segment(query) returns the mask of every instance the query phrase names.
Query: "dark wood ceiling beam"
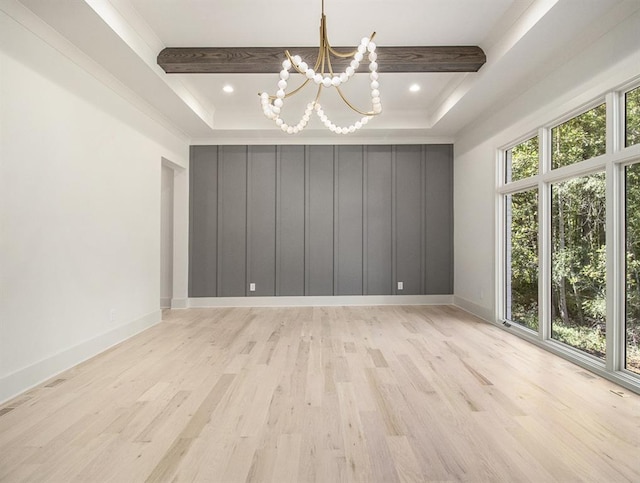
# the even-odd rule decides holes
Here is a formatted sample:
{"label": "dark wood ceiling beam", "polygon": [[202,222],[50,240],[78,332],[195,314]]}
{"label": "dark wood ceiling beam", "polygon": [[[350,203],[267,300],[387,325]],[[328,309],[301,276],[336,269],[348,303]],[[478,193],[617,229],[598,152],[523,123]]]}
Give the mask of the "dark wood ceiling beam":
{"label": "dark wood ceiling beam", "polygon": [[[158,54],[157,63],[168,73],[207,73],[222,74],[245,73],[272,73],[280,70],[286,48],[276,47],[238,47],[236,48],[166,48]],[[421,47],[377,47],[379,68],[377,72],[386,73],[437,72],[477,72],[486,61],[485,55],[481,48],[476,46],[425,46]],[[294,47],[288,49],[292,55],[297,54],[306,59],[317,59],[318,47]],[[349,65],[350,59],[339,59],[332,57],[331,61],[334,72],[341,72]],[[338,52],[348,52],[354,48],[336,47]]]}

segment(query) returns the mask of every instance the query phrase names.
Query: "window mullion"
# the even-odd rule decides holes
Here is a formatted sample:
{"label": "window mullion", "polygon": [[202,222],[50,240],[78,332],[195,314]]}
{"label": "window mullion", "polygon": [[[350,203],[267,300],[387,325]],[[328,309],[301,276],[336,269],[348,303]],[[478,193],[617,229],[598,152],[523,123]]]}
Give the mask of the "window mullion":
{"label": "window mullion", "polygon": [[496,265],[496,271],[495,275],[497,284],[496,290],[495,313],[496,320],[503,322],[506,318],[506,300],[509,295],[506,292],[506,273],[507,269],[506,256],[507,250],[506,243],[507,237],[506,233],[508,228],[505,215],[506,207],[506,196],[498,193],[496,196],[496,203],[497,207],[495,213],[498,230],[496,234],[496,259],[498,262]]}
{"label": "window mullion", "polygon": [[539,292],[538,296],[539,304],[539,337],[543,340],[548,340],[551,335],[551,213],[551,192],[550,184],[544,181],[544,174],[551,170],[551,133],[549,128],[541,128],[538,132],[540,160],[540,170],[541,178],[538,184],[538,201],[539,205],[538,220],[539,236],[538,240],[539,258]]}
{"label": "window mullion", "polygon": [[[622,178],[623,169],[611,160],[607,163],[606,172],[606,213],[607,265],[606,283],[607,289],[606,298],[607,308],[606,331],[607,336],[606,341],[607,346],[606,367],[608,371],[617,371],[624,368],[625,342],[624,326],[625,308],[625,269],[624,260],[625,252],[623,231],[625,226],[622,220],[624,212],[624,203],[622,198],[624,194]],[[625,98],[617,92],[610,92],[606,95],[607,117],[606,121],[607,149],[607,155],[618,153],[623,146],[624,126],[623,111],[620,100]]]}
{"label": "window mullion", "polygon": [[620,94],[617,92],[610,92],[605,96],[606,108],[606,154],[610,155],[617,152],[624,146],[623,138],[624,132],[624,127],[623,110],[620,105]]}
{"label": "window mullion", "polygon": [[607,289],[606,294],[607,313],[606,324],[606,366],[609,371],[619,370],[622,357],[624,338],[620,340],[621,332],[620,328],[624,315],[620,301],[622,301],[621,294],[622,287],[620,282],[621,270],[620,271],[621,253],[620,247],[621,239],[621,226],[619,218],[615,213],[620,213],[620,192],[619,167],[609,161],[606,171],[606,241],[606,255],[607,259],[606,282]]}

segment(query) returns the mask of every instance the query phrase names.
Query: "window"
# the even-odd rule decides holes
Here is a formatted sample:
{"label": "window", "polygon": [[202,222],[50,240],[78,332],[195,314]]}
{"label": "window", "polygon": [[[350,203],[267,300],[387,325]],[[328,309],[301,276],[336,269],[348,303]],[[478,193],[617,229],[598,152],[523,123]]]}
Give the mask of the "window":
{"label": "window", "polygon": [[538,174],[539,157],[538,150],[538,137],[536,136],[506,151],[505,168],[505,182],[507,183],[530,177]]}
{"label": "window", "polygon": [[625,365],[628,370],[640,374],[640,163],[625,167],[625,187],[626,201],[625,220],[626,232],[625,236],[626,256],[626,299],[625,322],[626,330]]}
{"label": "window", "polygon": [[552,338],[600,358],[605,357],[606,289],[606,256],[605,233],[606,210],[604,173],[597,173],[574,178],[552,185],[551,245],[552,251],[552,295],[551,318]]}
{"label": "window", "polygon": [[552,143],[552,165],[553,169],[569,165],[605,154],[606,150],[606,104],[602,104],[551,129]]}
{"label": "window", "polygon": [[640,86],[634,89],[625,93],[625,146],[631,146],[640,143]]}
{"label": "window", "polygon": [[[637,149],[640,144],[640,88],[637,83],[621,90],[613,90],[603,95],[606,103],[598,103],[568,120],[539,128],[538,135],[504,150],[498,188],[500,253],[497,290],[499,295],[498,316],[511,331],[538,339],[542,345],[585,367],[596,368],[613,380],[640,393],[640,156]],[[615,106],[625,106],[620,116],[607,120],[607,112],[620,112]],[[624,146],[616,142],[607,147],[607,140],[623,140]],[[608,287],[607,280],[615,282]]]}
{"label": "window", "polygon": [[[530,188],[524,191],[506,194],[504,198],[505,218],[506,222],[505,243],[506,262],[504,277],[505,283],[504,318],[534,331],[538,331],[538,193],[536,188]],[[535,136],[513,147],[505,152],[504,162],[505,172],[505,183],[528,179],[539,173],[539,148],[538,137]]]}
{"label": "window", "polygon": [[506,235],[507,269],[506,278],[506,297],[505,318],[537,332],[538,328],[538,228],[537,213],[538,207],[537,190],[530,190],[522,192],[506,195],[506,215],[508,231]]}

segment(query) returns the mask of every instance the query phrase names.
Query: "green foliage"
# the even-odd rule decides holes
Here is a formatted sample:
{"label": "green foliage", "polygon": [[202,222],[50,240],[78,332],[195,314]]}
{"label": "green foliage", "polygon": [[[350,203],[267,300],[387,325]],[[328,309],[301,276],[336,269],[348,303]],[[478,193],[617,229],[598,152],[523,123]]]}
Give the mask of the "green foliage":
{"label": "green foliage", "polygon": [[604,332],[588,327],[574,327],[564,325],[561,320],[555,320],[552,327],[552,336],[554,339],[598,357],[604,358],[606,350],[606,340]]}
{"label": "green foliage", "polygon": [[[597,328],[564,326],[561,319],[558,319],[553,322],[553,333],[552,335],[554,339],[581,350],[597,357],[604,358],[606,350],[606,340],[604,332]],[[627,369],[640,374],[640,347],[637,342],[636,338],[636,343],[632,344],[628,343],[626,350],[626,363]],[[636,337],[639,335],[636,331]]]}
{"label": "green foliage", "polygon": [[598,156],[604,154],[606,150],[606,108],[604,103],[552,129],[552,165],[554,169]]}
{"label": "green foliage", "polygon": [[507,177],[506,182],[515,181],[536,175],[538,171],[539,162],[538,137],[536,136],[512,148],[507,154]]}
{"label": "green foliage", "polygon": [[[606,213],[605,190],[605,173],[596,173],[554,184],[552,188],[552,294],[553,334],[564,337],[562,341],[604,358],[604,347],[596,349],[595,341],[600,337],[604,338],[604,331],[606,316],[606,262],[605,225]],[[585,338],[585,334],[594,333],[592,340],[588,338],[581,342],[568,336],[565,328],[574,328],[573,334]],[[556,325],[563,328],[556,329]]]}
{"label": "green foliage", "polygon": [[[530,190],[508,196],[507,204],[508,216],[512,219],[510,235],[511,259],[508,276],[510,287],[510,313],[506,314],[510,320],[537,331],[538,325],[538,210],[537,190]],[[538,174],[539,158],[538,137],[536,136],[512,148],[507,154],[507,182],[522,179]]]}
{"label": "green foliage", "polygon": [[538,203],[536,189],[509,195],[507,206],[512,221],[510,234],[511,248],[510,282],[511,286],[511,313],[507,315],[511,320],[526,326],[534,330],[538,330],[538,230],[537,211]]}
{"label": "green foliage", "polygon": [[625,98],[625,120],[626,118],[625,127],[625,140],[626,146],[631,146],[640,143],[640,86],[626,93]]}
{"label": "green foliage", "polygon": [[625,168],[626,192],[626,235],[625,239],[626,249],[626,330],[627,348],[627,368],[640,374],[640,164],[635,164]]}
{"label": "green foliage", "polygon": [[[514,303],[512,309],[512,315],[510,320],[530,329],[537,332],[539,327],[538,322],[538,311],[537,300],[533,303],[528,305],[524,305],[520,303]],[[514,299],[521,297],[521,294],[514,294]],[[517,301],[521,303],[521,300]]]}

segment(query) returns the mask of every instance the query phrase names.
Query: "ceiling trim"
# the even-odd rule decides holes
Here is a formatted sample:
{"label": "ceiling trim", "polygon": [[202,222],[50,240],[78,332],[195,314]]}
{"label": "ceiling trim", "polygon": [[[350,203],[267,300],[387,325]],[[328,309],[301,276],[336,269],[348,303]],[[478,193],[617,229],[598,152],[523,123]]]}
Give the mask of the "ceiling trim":
{"label": "ceiling trim", "polygon": [[[282,47],[238,47],[218,48],[209,47],[205,48],[164,48],[157,57],[157,63],[167,73],[203,73],[226,74],[249,73],[272,73],[280,70],[286,48]],[[377,47],[379,73],[446,72],[477,72],[487,60],[485,54],[479,46],[415,46],[411,47]],[[296,47],[287,49],[293,54],[297,54],[304,58],[315,59],[318,52],[318,47]],[[337,71],[342,71],[350,64],[351,58],[344,59],[336,58],[332,62],[332,68]],[[349,52],[353,48],[337,47],[336,51]]]}

